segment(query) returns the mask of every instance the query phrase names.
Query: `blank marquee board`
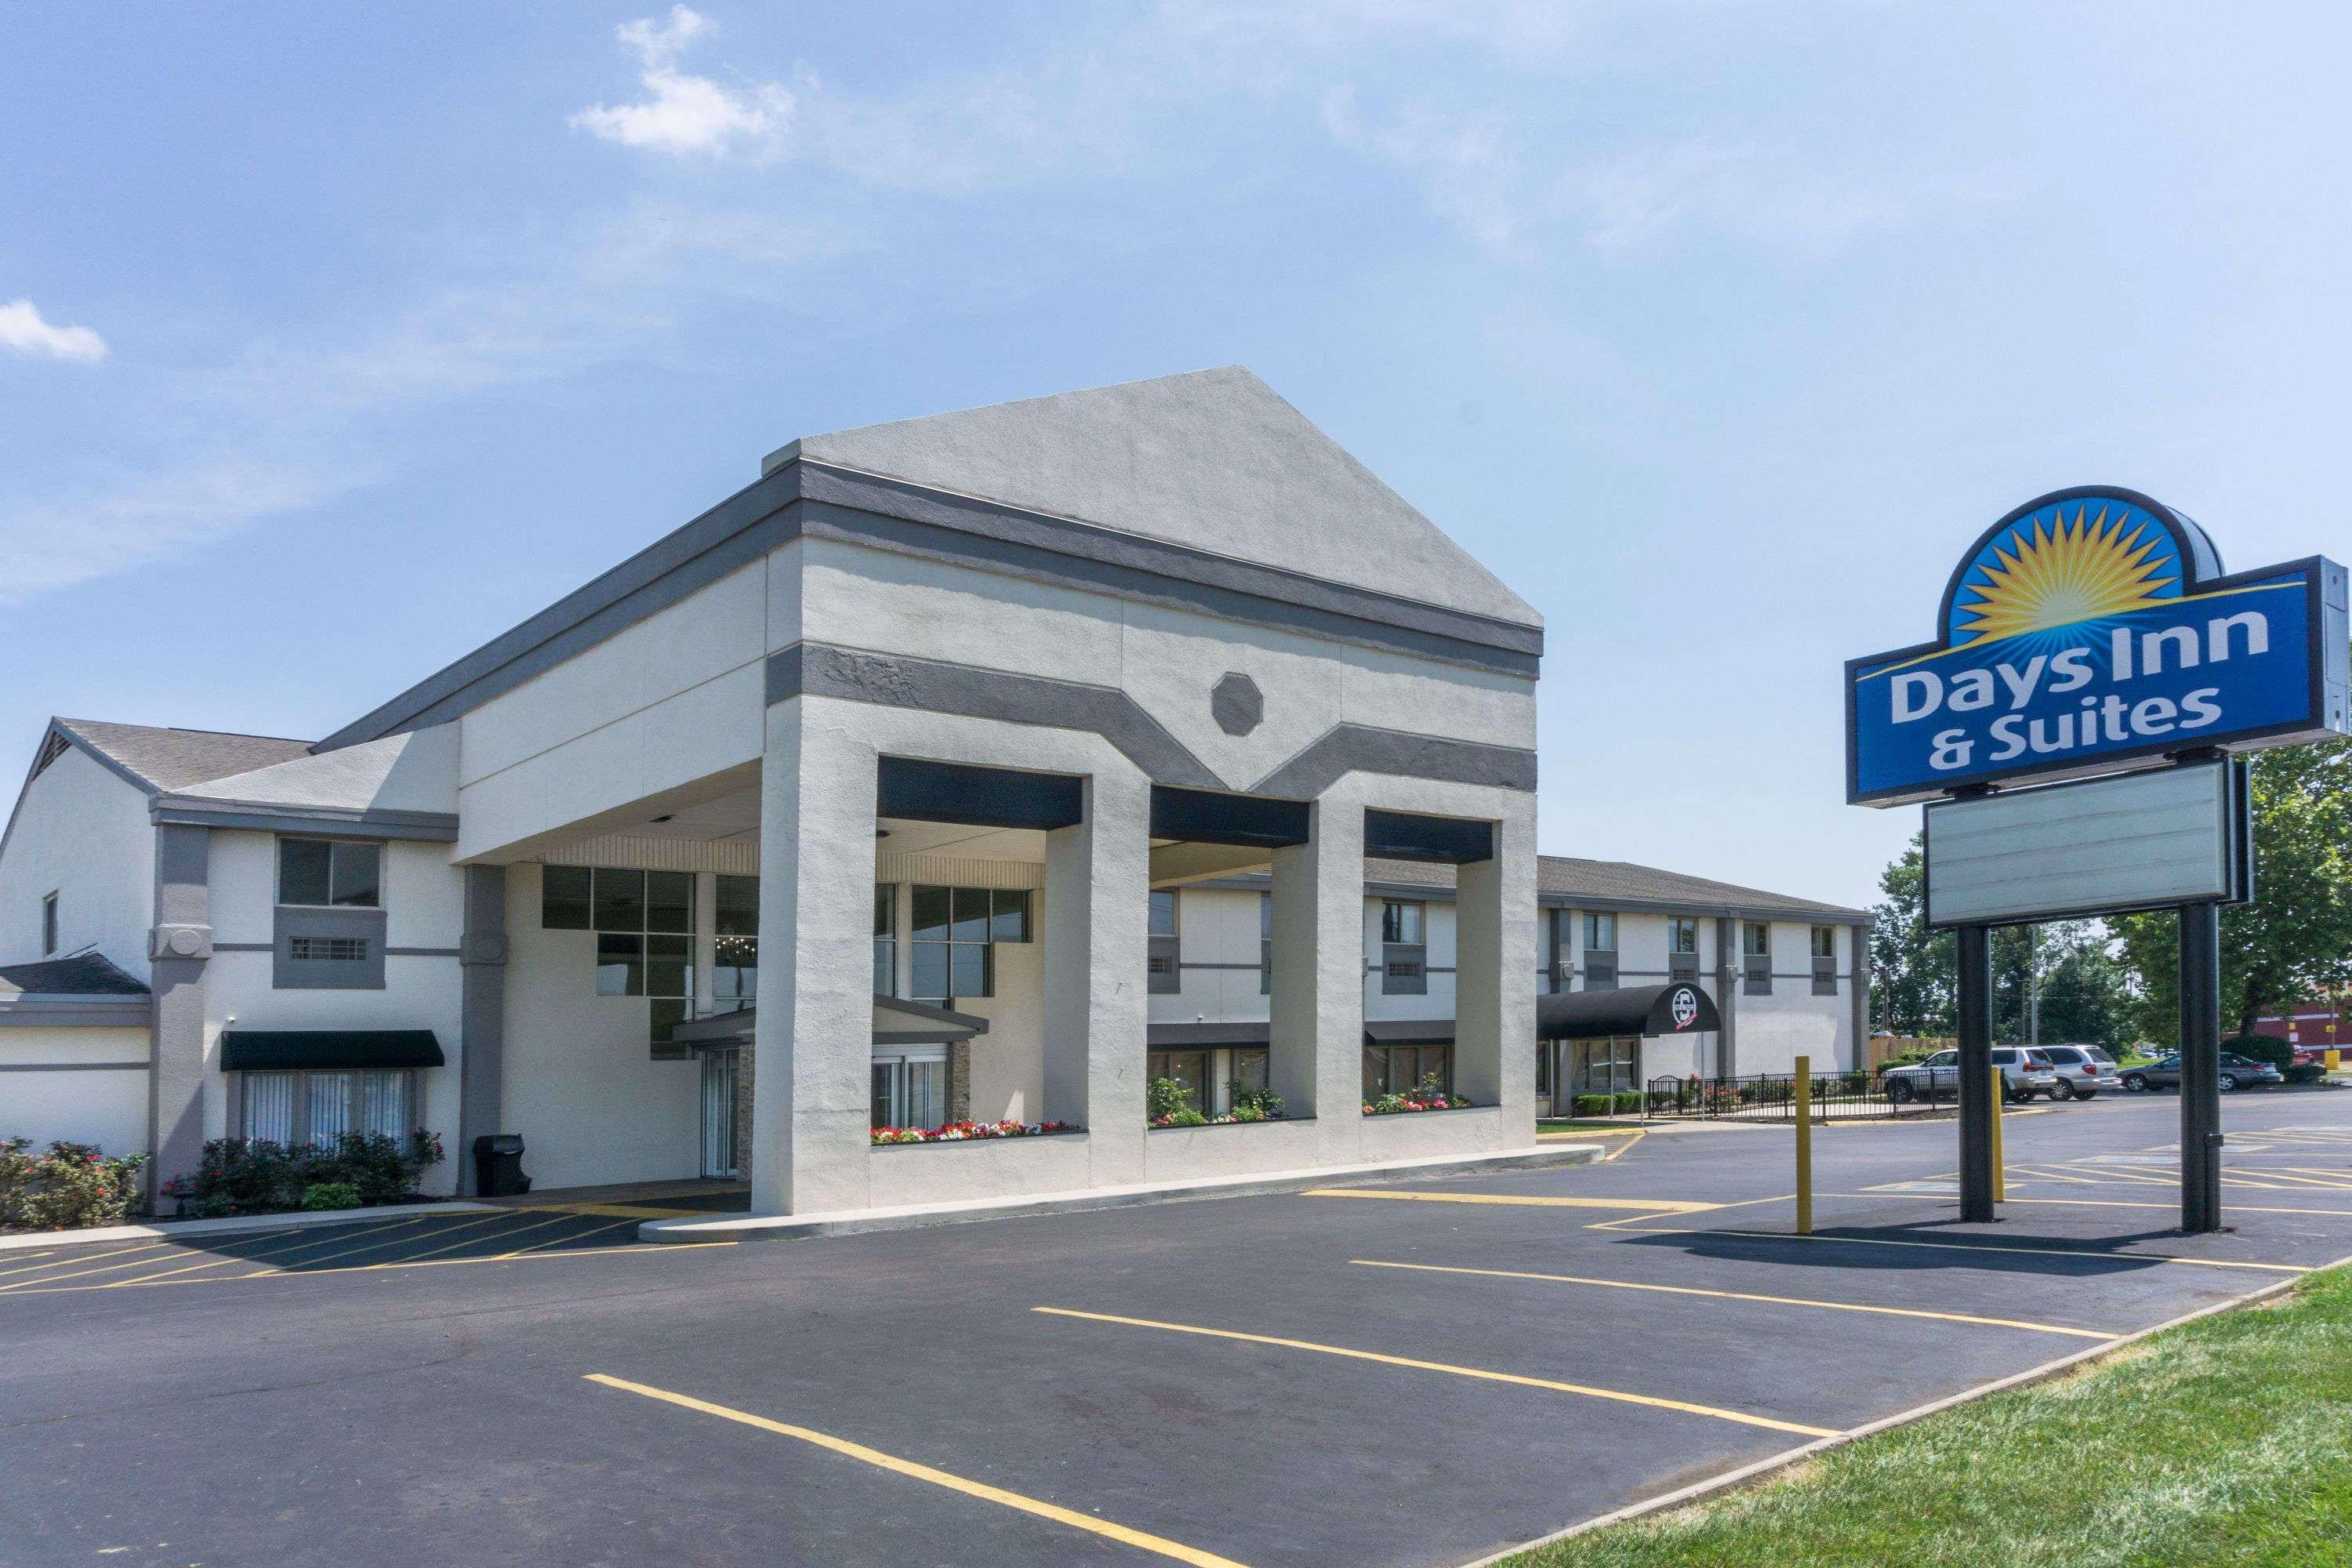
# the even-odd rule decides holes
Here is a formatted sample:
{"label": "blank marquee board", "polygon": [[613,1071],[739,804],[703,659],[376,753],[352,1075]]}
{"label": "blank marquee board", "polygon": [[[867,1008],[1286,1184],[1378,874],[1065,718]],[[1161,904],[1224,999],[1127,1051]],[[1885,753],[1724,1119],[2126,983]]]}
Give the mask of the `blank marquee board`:
{"label": "blank marquee board", "polygon": [[2220,759],[2088,782],[1934,803],[1926,807],[1926,889],[1928,923],[1936,928],[2010,923],[2218,900],[2239,903],[2250,900],[2252,870],[2242,763]]}

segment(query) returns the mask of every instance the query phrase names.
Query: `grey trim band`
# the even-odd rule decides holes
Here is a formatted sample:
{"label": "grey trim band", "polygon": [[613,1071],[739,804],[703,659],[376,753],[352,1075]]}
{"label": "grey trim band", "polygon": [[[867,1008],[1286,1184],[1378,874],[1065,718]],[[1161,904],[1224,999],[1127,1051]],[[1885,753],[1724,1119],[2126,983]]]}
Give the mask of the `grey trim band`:
{"label": "grey trim band", "polygon": [[1429,736],[1354,724],[1341,724],[1329,731],[1244,793],[1296,799],[1315,799],[1348,773],[1360,772],[1533,792],[1537,783],[1537,758],[1534,751]]}
{"label": "grey trim band", "polygon": [[150,1028],[152,1021],[152,1007],[150,999],[118,996],[87,1001],[53,1002],[49,997],[31,1002],[22,1000],[0,1006],[0,1027],[103,1027]]}
{"label": "grey trim band", "polygon": [[[772,706],[803,694],[1098,733],[1157,783],[1182,787],[1225,789],[1223,781],[1126,693],[1116,689],[803,641],[771,656],[766,666],[766,701]],[[1531,751],[1343,724],[1328,732],[1246,794],[1312,800],[1346,772],[1359,771],[1528,790],[1534,788],[1535,755]]]}
{"label": "grey trim band", "polygon": [[1150,537],[803,459],[798,463],[802,535],[872,544],[1323,637],[1335,637],[1534,678],[1543,648],[1543,630],[1201,551]]}
{"label": "grey trim band", "polygon": [[1186,962],[1180,961],[1178,967],[1183,971],[1219,971],[1260,972],[1266,966],[1260,963],[1237,963]]}
{"label": "grey trim band", "polygon": [[1222,789],[1222,781],[1127,694],[1115,689],[803,642],[770,656],[766,672],[766,700],[770,706],[805,694],[922,710],[978,717],[1099,733],[1157,783]]}
{"label": "grey trim band", "polygon": [[739,492],[529,619],[318,742],[313,751],[330,751],[455,719],[799,537],[826,538],[1212,614],[1220,617],[1377,647],[1535,679],[1543,646],[1542,630],[1283,571],[1118,531],[809,462],[793,461]]}
{"label": "grey trim band", "polygon": [[154,822],[280,833],[310,834],[341,832],[364,837],[456,843],[458,834],[458,818],[454,813],[315,807],[178,795],[159,795],[151,802],[151,817]]}
{"label": "grey trim band", "polygon": [[383,951],[387,957],[410,957],[458,958],[462,956],[462,948],[452,947],[386,946]]}
{"label": "grey trim band", "polygon": [[95,1071],[146,1071],[150,1064],[144,1061],[127,1062],[86,1062],[14,1064],[0,1064],[0,1073],[12,1072]]}
{"label": "grey trim band", "polygon": [[1539,908],[1610,912],[1652,913],[1705,918],[1723,918],[1780,923],[1861,926],[1867,924],[1867,916],[1856,911],[1761,908],[1741,905],[1584,894],[1538,893]]}

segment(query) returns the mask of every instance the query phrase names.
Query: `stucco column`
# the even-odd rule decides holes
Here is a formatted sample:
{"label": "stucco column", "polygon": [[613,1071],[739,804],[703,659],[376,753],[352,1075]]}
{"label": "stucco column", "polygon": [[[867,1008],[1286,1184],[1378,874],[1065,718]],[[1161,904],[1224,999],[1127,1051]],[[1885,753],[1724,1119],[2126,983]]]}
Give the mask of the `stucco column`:
{"label": "stucco column", "polygon": [[478,1136],[502,1131],[505,979],[509,954],[506,886],[510,868],[500,865],[475,865],[465,868],[464,925],[459,952],[461,981],[460,1101],[457,1131],[456,1194],[462,1197],[473,1193],[476,1183],[472,1142]]}
{"label": "stucco column", "polygon": [[762,776],[760,992],[755,1026],[750,1171],[754,1212],[808,1213],[866,1206],[872,1059],[871,926],[877,776],[876,750],[852,731],[854,709],[797,696],[768,708]]}
{"label": "stucco column", "polygon": [[1139,772],[1105,770],[1086,779],[1084,821],[1047,833],[1043,910],[1044,1026],[1044,1117],[1077,1122],[1087,1129],[1091,1182],[1103,1184],[1143,1180],[1146,1101],[1150,783]]}
{"label": "stucco column", "polygon": [[1533,968],[1538,952],[1534,797],[1516,795],[1494,827],[1493,858],[1458,867],[1456,885],[1456,1016],[1454,1068],[1455,1088],[1479,1104],[1501,1104],[1508,1128],[1532,1127],[1535,1115],[1533,1044],[1536,1033],[1534,994],[1520,979]]}
{"label": "stucco column", "polygon": [[154,914],[150,950],[152,1000],[148,1143],[152,1157],[147,1175],[149,1192],[175,1177],[196,1173],[205,1139],[204,1090],[205,1080],[206,973],[213,950],[213,930],[209,916],[209,828],[167,823],[155,828]]}
{"label": "stucco column", "polygon": [[1364,805],[1351,795],[1333,793],[1312,804],[1308,844],[1274,850],[1272,867],[1272,994],[1270,1006],[1270,1082],[1290,1115],[1312,1115],[1318,1121],[1318,1146],[1334,1162],[1355,1158],[1361,1101],[1365,977]]}

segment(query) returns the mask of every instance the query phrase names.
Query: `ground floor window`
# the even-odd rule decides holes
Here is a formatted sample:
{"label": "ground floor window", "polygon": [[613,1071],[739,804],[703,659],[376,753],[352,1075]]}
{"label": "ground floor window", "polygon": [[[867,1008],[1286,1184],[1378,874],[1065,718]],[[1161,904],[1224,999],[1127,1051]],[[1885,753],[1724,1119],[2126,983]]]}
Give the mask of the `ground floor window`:
{"label": "ground floor window", "polygon": [[1567,1086],[1570,1096],[1632,1091],[1642,1087],[1638,1080],[1639,1040],[1629,1038],[1575,1040],[1568,1042]]}
{"label": "ground floor window", "polygon": [[1549,1104],[1553,1091],[1552,1078],[1552,1063],[1556,1047],[1555,1042],[1542,1041],[1537,1045],[1536,1058],[1535,1091],[1539,1103]]}
{"label": "ground floor window", "polygon": [[242,1073],[242,1113],[237,1135],[249,1140],[268,1140],[287,1146],[330,1145],[344,1131],[373,1132],[402,1139],[416,1127],[414,1073],[406,1070],[291,1070]]}
{"label": "ground floor window", "polygon": [[1182,1088],[1193,1108],[1207,1113],[1211,1109],[1211,1051],[1202,1049],[1150,1051],[1147,1058],[1147,1084],[1165,1079],[1174,1080]]}
{"label": "ground floor window", "polygon": [[949,1120],[949,1070],[945,1047],[931,1047],[874,1056],[872,1067],[872,1127],[927,1129],[940,1127]]}
{"label": "ground floor window", "polygon": [[1454,1047],[1449,1044],[1428,1045],[1366,1047],[1363,1052],[1363,1098],[1370,1102],[1388,1094],[1402,1094],[1420,1087],[1424,1080],[1434,1075],[1438,1090],[1451,1094]]}

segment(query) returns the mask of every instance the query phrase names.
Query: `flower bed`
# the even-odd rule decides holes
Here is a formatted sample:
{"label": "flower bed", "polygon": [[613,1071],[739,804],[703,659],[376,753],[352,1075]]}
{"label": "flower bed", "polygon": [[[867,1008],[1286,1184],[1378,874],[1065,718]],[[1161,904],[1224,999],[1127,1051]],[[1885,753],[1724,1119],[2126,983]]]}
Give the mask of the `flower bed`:
{"label": "flower bed", "polygon": [[1457,1094],[1423,1094],[1417,1091],[1411,1095],[1388,1094],[1374,1101],[1362,1103],[1362,1113],[1366,1116],[1466,1109],[1473,1108],[1474,1102],[1466,1097]]}
{"label": "flower bed", "polygon": [[1082,1131],[1075,1124],[1061,1121],[1032,1123],[1007,1121],[990,1123],[965,1121],[951,1122],[931,1129],[881,1127],[871,1131],[871,1143],[876,1146],[946,1142],[1028,1137]]}
{"label": "flower bed", "polygon": [[1148,1125],[1154,1129],[1182,1127],[1237,1125],[1286,1120],[1285,1114],[1277,1110],[1271,1112],[1247,1106],[1209,1116],[1188,1108],[1182,1110],[1150,1118]]}

